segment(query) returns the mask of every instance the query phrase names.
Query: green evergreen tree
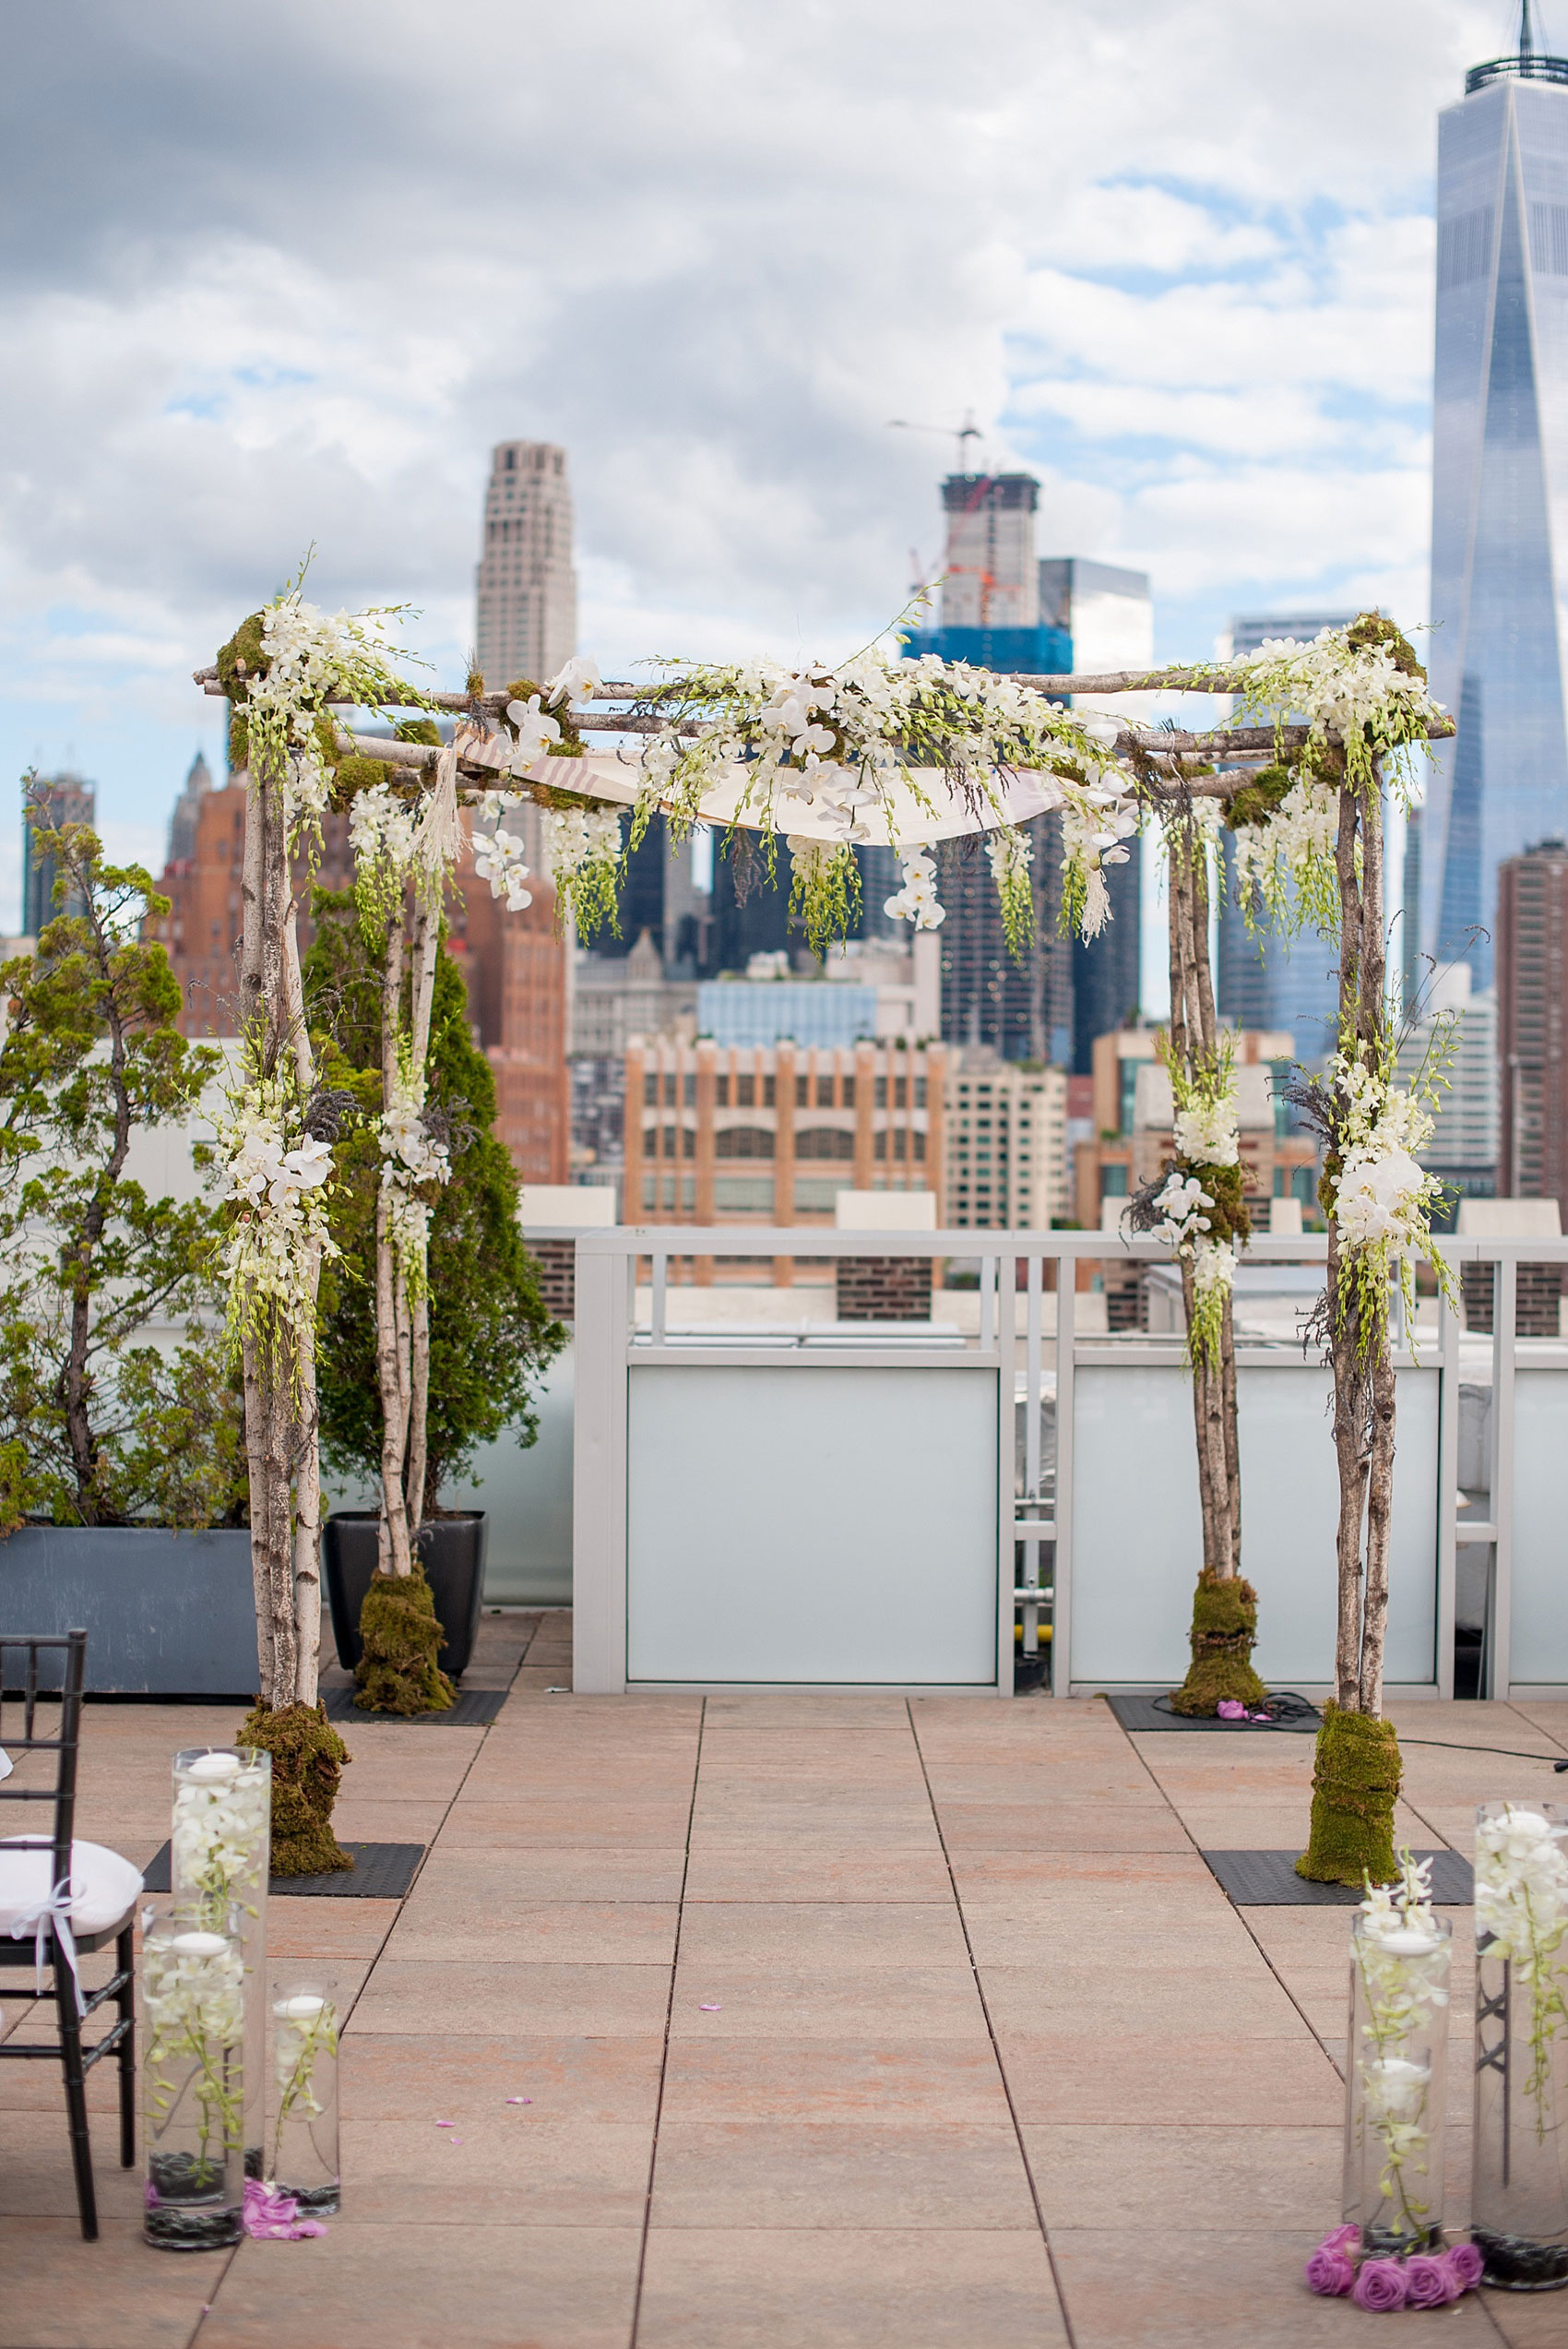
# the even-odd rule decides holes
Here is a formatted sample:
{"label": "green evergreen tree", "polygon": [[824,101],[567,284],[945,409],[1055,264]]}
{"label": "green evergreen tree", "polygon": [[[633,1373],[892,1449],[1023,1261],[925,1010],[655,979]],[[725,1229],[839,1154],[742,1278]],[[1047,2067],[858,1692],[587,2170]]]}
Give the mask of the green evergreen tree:
{"label": "green evergreen tree", "polygon": [[[31,1515],[71,1525],[244,1523],[245,1471],[240,1397],[223,1338],[218,1215],[206,1201],[152,1198],[126,1170],[135,1132],[190,1115],[219,1056],[190,1045],[176,1027],[182,995],[163,948],[142,931],[170,910],[143,867],[108,865],[90,827],[51,828],[41,807],[36,838],[56,866],[55,911],[32,952],[0,968],[0,1536]],[[145,1341],[148,1324],[186,1319],[186,1343],[169,1353]]]}
{"label": "green evergreen tree", "polygon": [[[434,1512],[442,1487],[467,1472],[479,1447],[511,1428],[522,1446],[534,1441],[538,1424],[532,1398],[539,1376],[564,1341],[564,1331],[544,1308],[517,1219],[520,1183],[509,1153],[493,1133],[496,1101],[493,1075],[470,1031],[462,972],[443,948],[438,956],[428,1066],[428,1112],[442,1120],[452,1154],[452,1174],[433,1211],[429,1255],[431,1343],[427,1468],[422,1516]],[[323,1083],[351,1092],[364,1114],[339,1144],[332,1229],[343,1256],[324,1270],[318,1393],[324,1461],[336,1472],[379,1477],[382,1427],[375,1360],[374,1222],[380,1156],[374,1125],[381,1087],[380,972],[360,927],[351,893],[316,892],[314,910],[318,930],[303,964],[306,999]]]}

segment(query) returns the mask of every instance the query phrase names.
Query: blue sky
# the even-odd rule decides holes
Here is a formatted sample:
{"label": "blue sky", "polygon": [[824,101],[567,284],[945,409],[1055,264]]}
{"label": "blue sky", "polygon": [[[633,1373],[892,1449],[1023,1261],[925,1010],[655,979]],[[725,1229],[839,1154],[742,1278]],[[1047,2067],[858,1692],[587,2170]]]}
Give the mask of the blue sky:
{"label": "blue sky", "polygon": [[[0,769],[73,764],[95,779],[111,846],[160,863],[169,806],[196,746],[218,761],[219,724],[188,674],[315,542],[318,601],[417,604],[409,639],[454,681],[472,632],[471,582],[489,445],[515,434],[565,442],[576,493],[583,645],[612,669],[657,652],[840,652],[865,639],[904,600],[911,549],[934,561],[947,442],[887,429],[889,417],[981,423],[984,459],[1039,473],[1041,552],[1084,554],[1152,573],[1160,656],[1206,654],[1233,612],[1382,603],[1412,625],[1426,616],[1434,117],[1461,92],[1464,66],[1513,45],[1514,11],[1497,0],[806,0],[767,18],[746,0],[587,0],[568,15],[483,0],[337,0],[333,10],[276,0],[258,44],[251,14],[82,0],[17,18],[6,96],[11,188],[32,189],[0,234],[0,374],[12,429],[0,481]],[[18,824],[0,820],[0,929],[17,919]]]}

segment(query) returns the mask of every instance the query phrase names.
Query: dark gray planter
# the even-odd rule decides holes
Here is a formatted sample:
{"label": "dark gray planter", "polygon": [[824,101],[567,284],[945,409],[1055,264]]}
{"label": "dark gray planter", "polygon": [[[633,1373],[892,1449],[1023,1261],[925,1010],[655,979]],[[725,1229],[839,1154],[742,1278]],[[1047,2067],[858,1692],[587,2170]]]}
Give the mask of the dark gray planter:
{"label": "dark gray planter", "polygon": [[[470,1661],[481,1613],[487,1533],[487,1513],[475,1510],[424,1521],[418,1530],[416,1541],[445,1637],[438,1657],[439,1668],[457,1680]],[[376,1564],[378,1518],[375,1512],[340,1511],[329,1517],[323,1530],[324,1575],[339,1663],[351,1671],[361,1659],[360,1612]]]}
{"label": "dark gray planter", "polygon": [[217,1697],[252,1702],[259,1678],[249,1530],[180,1532],[158,1529],[24,1526],[0,1543],[0,1632],[9,1636],[57,1635],[77,1627],[87,1628],[86,1687],[93,1694]]}

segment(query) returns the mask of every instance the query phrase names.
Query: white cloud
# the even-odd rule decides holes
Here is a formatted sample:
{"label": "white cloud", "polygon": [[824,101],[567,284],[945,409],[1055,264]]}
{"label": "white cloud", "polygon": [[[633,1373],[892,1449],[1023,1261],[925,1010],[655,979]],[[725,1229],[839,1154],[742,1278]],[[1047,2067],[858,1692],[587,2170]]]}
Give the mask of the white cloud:
{"label": "white cloud", "polygon": [[1431,187],[1436,112],[1499,39],[1492,0],[1127,0],[1112,14],[1069,0],[806,0],[769,15],[741,0],[582,0],[571,12],[517,11],[500,0],[272,0],[266,24],[190,0],[81,0],[18,15],[8,38],[10,228],[0,225],[0,388],[12,427],[0,479],[0,757],[91,742],[106,807],[166,805],[210,715],[187,674],[315,540],[323,602],[410,600],[425,613],[411,635],[452,675],[469,639],[480,491],[490,442],[516,432],[563,439],[572,451],[587,640],[604,652],[823,648],[862,640],[903,599],[911,543],[934,553],[944,443],[885,429],[896,414],[944,424],[976,408],[992,456],[1029,464],[1044,482],[1041,544],[1148,564],[1168,632],[1201,650],[1230,605],[1333,580],[1420,579],[1426,526],[1421,442],[1430,364]]}

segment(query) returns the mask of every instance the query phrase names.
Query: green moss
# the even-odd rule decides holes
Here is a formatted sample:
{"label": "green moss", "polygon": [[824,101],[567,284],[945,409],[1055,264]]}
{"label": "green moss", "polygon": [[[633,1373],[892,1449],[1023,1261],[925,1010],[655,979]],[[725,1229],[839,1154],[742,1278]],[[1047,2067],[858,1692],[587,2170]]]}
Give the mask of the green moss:
{"label": "green moss", "polygon": [[264,615],[259,610],[243,622],[230,640],[220,649],[216,663],[220,682],[231,701],[243,701],[247,694],[249,678],[266,674],[269,664],[262,650]]}
{"label": "green moss", "polygon": [[1221,1241],[1235,1238],[1244,1241],[1251,1236],[1252,1227],[1244,1192],[1244,1169],[1240,1164],[1222,1166],[1198,1166],[1195,1171],[1198,1181],[1214,1204],[1207,1210],[1212,1237]]}
{"label": "green moss", "polygon": [[1171,1694],[1172,1710],[1188,1716],[1214,1718],[1221,1699],[1258,1706],[1268,1693],[1250,1662],[1256,1634],[1257,1603],[1254,1587],[1240,1577],[1220,1578],[1205,1569],[1200,1575],[1194,1596],[1190,1639],[1192,1661],[1182,1687]]}
{"label": "green moss", "polygon": [[231,716],[228,752],[228,760],[231,772],[237,773],[249,768],[249,734],[248,722],[241,709],[236,708]]}
{"label": "green moss", "polygon": [[393,728],[395,738],[401,742],[429,746],[439,747],[441,744],[439,730],[434,719],[426,717],[399,720]]}
{"label": "green moss", "polygon": [[360,1628],[363,1651],[356,1673],[356,1709],[408,1716],[449,1709],[456,1698],[453,1685],[435,1662],[445,1635],[422,1567],[416,1556],[411,1574],[405,1578],[374,1573],[362,1606]]}
{"label": "green moss", "polygon": [[1394,1723],[1342,1710],[1329,1700],[1316,1743],[1308,1850],[1296,1862],[1296,1872],[1308,1880],[1343,1883],[1360,1889],[1365,1881],[1386,1883],[1399,1875],[1393,1842],[1394,1812],[1401,1781],[1401,1764]]}
{"label": "green moss", "polygon": [[1362,613],[1347,631],[1347,641],[1353,650],[1381,645],[1388,649],[1397,668],[1402,674],[1425,680],[1426,673],[1408,640],[1393,620],[1375,613]]}
{"label": "green moss", "polygon": [[324,1707],[295,1704],[275,1710],[258,1704],[241,1725],[236,1744],[261,1748],[272,1756],[272,1828],[271,1873],[279,1877],[296,1877],[338,1871],[353,1866],[352,1856],[342,1849],[332,1833],[331,1818],[343,1767],[350,1758],[340,1735],[326,1718]]}
{"label": "green moss", "polygon": [[1235,792],[1226,804],[1225,820],[1233,830],[1268,823],[1298,779],[1291,767],[1278,764],[1257,769],[1249,783]]}

